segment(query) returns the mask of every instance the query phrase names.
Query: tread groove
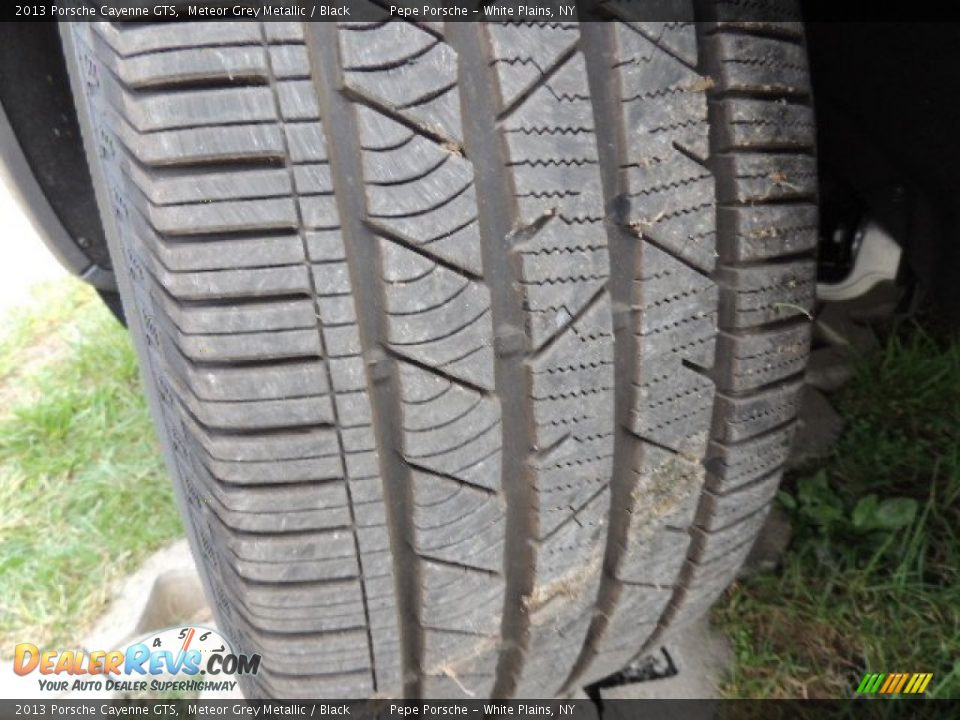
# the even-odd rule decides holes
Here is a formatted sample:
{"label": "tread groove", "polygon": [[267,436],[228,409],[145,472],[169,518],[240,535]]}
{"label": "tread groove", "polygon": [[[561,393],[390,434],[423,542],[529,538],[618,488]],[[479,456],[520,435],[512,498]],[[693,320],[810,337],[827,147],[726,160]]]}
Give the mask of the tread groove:
{"label": "tread groove", "polygon": [[[350,518],[350,528],[357,562],[363,612],[365,620],[364,629],[367,636],[367,641],[370,670],[374,691],[378,691],[378,685],[368,597],[360,543],[356,530],[357,524],[349,480],[345,484]],[[326,358],[327,354],[323,333],[323,325],[319,304],[316,299],[319,295],[315,279],[310,271],[309,248],[303,229],[304,222],[293,169],[288,163],[286,168],[291,184],[291,188],[299,226],[298,231],[304,252],[304,264],[307,268],[312,290],[316,315],[316,326],[322,355]],[[280,112],[281,102],[276,90],[276,82],[269,45],[264,28],[260,26],[261,36],[269,76],[268,80],[277,112]],[[344,447],[336,406],[333,402],[333,423],[335,427],[340,457],[343,457]],[[286,133],[282,133],[286,157],[289,158],[290,154]],[[328,386],[333,387],[333,381],[327,362],[325,364]]]}
{"label": "tread groove", "polygon": [[[481,29],[475,23],[450,23],[445,24],[446,35],[459,54],[458,78],[460,82],[465,143],[476,168],[478,191],[488,200],[478,208],[483,241],[483,263],[491,290],[491,307],[494,327],[510,326],[520,328],[524,327],[520,300],[513,282],[511,230],[515,211],[506,194],[511,185],[507,176],[499,132],[489,109],[497,105],[487,69],[489,62]],[[522,665],[528,629],[528,619],[520,599],[532,591],[534,561],[528,539],[534,536],[535,520],[527,510],[532,506],[532,483],[526,460],[532,445],[528,431],[528,410],[524,401],[526,393],[522,355],[508,355],[498,352],[495,361],[496,390],[501,402],[503,420],[503,446],[502,485],[506,503],[506,542],[504,550],[504,605],[500,628],[501,645],[491,697],[510,697],[513,693],[513,685]]]}
{"label": "tread groove", "polygon": [[[363,221],[367,214],[361,199],[343,189],[362,186],[359,149],[360,143],[347,94],[341,90],[337,29],[332,23],[309,23],[306,35],[306,42],[320,101],[330,140],[331,169],[335,177],[339,177],[337,199],[340,210],[350,272],[356,279],[354,286],[362,342],[369,354],[386,345],[386,330],[382,326],[382,300],[376,295],[381,281],[375,272],[379,264],[376,238]],[[402,678],[404,695],[409,698],[421,695],[422,635],[419,620],[420,615],[419,570],[412,544],[412,498],[409,472],[406,466],[386,461],[385,456],[400,449],[402,433],[399,411],[395,361],[390,361],[389,382],[370,382],[375,429],[380,439],[381,472],[390,538],[402,652]]]}

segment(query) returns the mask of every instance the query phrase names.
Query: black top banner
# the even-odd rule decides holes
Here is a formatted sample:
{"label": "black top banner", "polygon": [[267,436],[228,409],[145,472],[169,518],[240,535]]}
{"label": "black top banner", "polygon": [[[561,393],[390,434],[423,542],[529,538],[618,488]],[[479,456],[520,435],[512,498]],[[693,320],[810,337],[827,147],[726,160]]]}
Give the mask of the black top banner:
{"label": "black top banner", "polygon": [[880,21],[939,20],[953,17],[951,4],[942,2],[882,3],[859,0],[808,0],[799,3],[801,14],[796,17],[784,17],[783,5],[773,2],[739,0],[732,4],[712,0],[696,3],[671,0],[430,0],[303,0],[293,2],[211,1],[162,3],[155,0],[55,0],[44,2],[15,2],[0,4],[0,20],[19,22],[65,21],[155,22],[186,21],[251,21],[376,22],[394,18],[418,22],[519,21],[546,21],[550,22],[623,20],[639,22],[690,21],[696,5],[699,17],[714,14],[720,22],[732,8],[738,22],[763,24],[775,29],[778,24],[794,21]]}

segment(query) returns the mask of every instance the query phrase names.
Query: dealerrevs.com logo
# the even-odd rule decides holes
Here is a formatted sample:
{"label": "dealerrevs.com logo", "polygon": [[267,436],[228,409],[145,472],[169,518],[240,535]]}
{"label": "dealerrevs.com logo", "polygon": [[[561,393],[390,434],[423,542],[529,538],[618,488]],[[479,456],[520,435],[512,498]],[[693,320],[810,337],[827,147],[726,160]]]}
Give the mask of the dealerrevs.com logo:
{"label": "dealerrevs.com logo", "polygon": [[258,674],[261,655],[236,654],[222,635],[210,628],[190,626],[165,630],[151,635],[122,649],[104,650],[49,650],[30,643],[20,643],[15,646],[13,669],[18,676],[37,674],[40,691],[71,692],[95,691],[118,692],[174,691],[191,692],[233,690],[237,684],[230,676]]}

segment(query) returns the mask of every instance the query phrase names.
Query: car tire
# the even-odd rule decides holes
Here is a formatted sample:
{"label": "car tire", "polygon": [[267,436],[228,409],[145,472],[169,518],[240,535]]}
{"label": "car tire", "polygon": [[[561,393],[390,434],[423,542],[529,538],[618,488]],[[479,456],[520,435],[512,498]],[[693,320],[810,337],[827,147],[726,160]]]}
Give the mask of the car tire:
{"label": "car tire", "polygon": [[790,445],[809,344],[817,233],[814,125],[802,27],[792,2],[769,2],[777,21],[746,21],[748,2],[674,2],[678,22],[624,22],[611,2],[606,23],[454,23],[75,23],[62,33],[95,185],[154,417],[219,628],[244,652],[262,654],[261,673],[243,681],[250,697],[546,697],[563,694],[615,671],[639,652],[705,612],[731,581],[762,525]]}

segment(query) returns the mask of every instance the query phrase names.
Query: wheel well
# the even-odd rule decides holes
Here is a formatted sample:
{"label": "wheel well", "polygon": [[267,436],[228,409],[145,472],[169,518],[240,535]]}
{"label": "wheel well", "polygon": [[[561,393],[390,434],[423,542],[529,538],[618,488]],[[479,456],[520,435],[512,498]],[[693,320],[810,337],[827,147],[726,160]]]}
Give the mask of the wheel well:
{"label": "wheel well", "polygon": [[29,168],[57,218],[67,232],[44,239],[54,244],[72,242],[75,247],[62,249],[60,256],[75,256],[78,250],[94,265],[105,270],[112,268],[82,142],[57,24],[53,22],[0,23],[0,103]]}
{"label": "wheel well", "polygon": [[[849,213],[871,217],[901,244],[910,274],[945,311],[960,311],[960,286],[955,280],[960,264],[960,245],[955,241],[960,225],[954,199],[960,191],[960,150],[955,140],[960,121],[960,102],[951,90],[960,57],[960,33],[949,23],[912,22],[908,23],[807,21],[806,33],[816,114],[821,204],[821,261],[831,257],[830,239]],[[806,16],[818,16],[811,0],[802,3]]]}

